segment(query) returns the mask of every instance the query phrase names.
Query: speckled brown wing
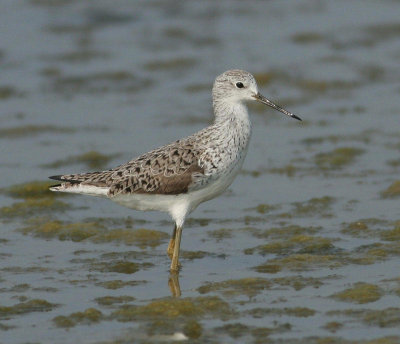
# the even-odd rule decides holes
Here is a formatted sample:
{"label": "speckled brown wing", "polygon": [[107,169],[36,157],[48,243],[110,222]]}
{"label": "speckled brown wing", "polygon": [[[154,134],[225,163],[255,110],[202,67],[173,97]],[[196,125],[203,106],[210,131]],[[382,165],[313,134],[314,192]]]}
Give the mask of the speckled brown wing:
{"label": "speckled brown wing", "polygon": [[180,141],[176,142],[145,154],[115,169],[109,178],[108,185],[110,182],[109,196],[113,197],[120,194],[128,194],[139,193],[172,195],[188,192],[189,188],[199,179],[204,178],[204,170],[199,164],[199,158],[202,152],[198,149],[195,149],[193,144],[188,142],[184,143]]}

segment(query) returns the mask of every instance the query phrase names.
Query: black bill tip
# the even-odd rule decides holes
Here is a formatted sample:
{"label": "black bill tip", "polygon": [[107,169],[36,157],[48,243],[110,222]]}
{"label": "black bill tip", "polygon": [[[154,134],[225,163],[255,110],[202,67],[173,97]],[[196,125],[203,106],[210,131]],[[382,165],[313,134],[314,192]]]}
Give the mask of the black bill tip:
{"label": "black bill tip", "polygon": [[291,114],[291,117],[300,121],[301,121],[303,120],[299,117],[293,114]]}

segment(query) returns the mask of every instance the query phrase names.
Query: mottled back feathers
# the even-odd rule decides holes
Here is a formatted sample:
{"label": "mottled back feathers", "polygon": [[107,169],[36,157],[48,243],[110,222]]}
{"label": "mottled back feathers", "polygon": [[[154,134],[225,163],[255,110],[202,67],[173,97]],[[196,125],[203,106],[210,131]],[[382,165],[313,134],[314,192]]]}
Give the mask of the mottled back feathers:
{"label": "mottled back feathers", "polygon": [[204,170],[199,164],[199,159],[201,155],[201,151],[195,148],[193,143],[186,139],[185,141],[181,140],[142,155],[135,159],[125,164],[108,171],[86,173],[82,174],[75,174],[51,177],[54,179],[65,181],[66,187],[74,187],[74,184],[88,185],[109,188],[108,195],[111,197],[121,194],[139,193],[158,194],[168,194],[170,195],[184,193],[188,192],[189,188],[196,183],[196,180],[204,176]]}

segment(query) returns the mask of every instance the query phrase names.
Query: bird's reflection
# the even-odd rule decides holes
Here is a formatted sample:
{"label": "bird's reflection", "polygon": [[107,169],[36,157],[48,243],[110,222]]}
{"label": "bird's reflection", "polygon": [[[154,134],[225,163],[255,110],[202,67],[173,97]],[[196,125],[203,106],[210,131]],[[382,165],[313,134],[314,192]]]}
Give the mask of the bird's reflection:
{"label": "bird's reflection", "polygon": [[179,281],[179,273],[177,272],[171,272],[169,276],[168,283],[171,293],[173,297],[180,297],[181,295],[181,291]]}

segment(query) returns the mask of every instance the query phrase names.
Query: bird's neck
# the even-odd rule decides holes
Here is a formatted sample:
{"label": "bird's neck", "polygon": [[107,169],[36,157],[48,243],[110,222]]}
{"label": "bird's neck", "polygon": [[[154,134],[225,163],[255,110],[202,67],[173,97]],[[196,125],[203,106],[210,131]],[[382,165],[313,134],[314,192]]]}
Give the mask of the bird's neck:
{"label": "bird's neck", "polygon": [[236,101],[238,102],[226,101],[222,100],[216,101],[214,100],[213,104],[215,117],[214,123],[217,124],[232,122],[242,123],[242,124],[250,126],[250,121],[246,104],[242,102]]}
{"label": "bird's neck", "polygon": [[240,142],[240,147],[236,147],[239,149],[246,149],[251,135],[251,124],[246,104],[242,102],[215,102],[214,100],[213,106],[214,104],[215,120],[213,126],[216,127],[219,137],[230,141],[233,136],[233,141]]}

